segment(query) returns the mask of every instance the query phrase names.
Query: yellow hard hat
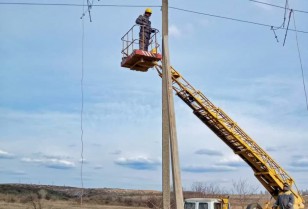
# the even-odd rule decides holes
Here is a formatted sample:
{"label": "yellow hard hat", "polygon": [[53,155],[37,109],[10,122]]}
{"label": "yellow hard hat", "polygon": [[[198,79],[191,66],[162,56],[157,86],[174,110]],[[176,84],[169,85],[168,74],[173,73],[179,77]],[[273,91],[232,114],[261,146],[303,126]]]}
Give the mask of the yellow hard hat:
{"label": "yellow hard hat", "polygon": [[146,8],[145,13],[149,13],[152,14],[152,9],[150,8]]}
{"label": "yellow hard hat", "polygon": [[157,48],[153,48],[151,51],[151,53],[157,54]]}

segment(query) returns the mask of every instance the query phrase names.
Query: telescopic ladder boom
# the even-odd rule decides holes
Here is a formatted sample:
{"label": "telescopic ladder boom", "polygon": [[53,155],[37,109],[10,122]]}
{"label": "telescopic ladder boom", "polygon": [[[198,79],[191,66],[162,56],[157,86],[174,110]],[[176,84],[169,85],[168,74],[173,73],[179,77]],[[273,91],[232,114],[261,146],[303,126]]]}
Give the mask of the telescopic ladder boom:
{"label": "telescopic ladder boom", "polygon": [[[294,180],[287,173],[281,166],[276,162],[243,130],[229,116],[216,106],[207,98],[184,79],[182,75],[178,73],[175,69],[171,67],[172,79],[172,86],[177,96],[181,98],[193,111],[194,114],[205,124],[223,141],[241,158],[252,168],[255,176],[271,195],[276,199],[279,193],[282,190],[284,182],[290,184],[291,186],[295,184]],[[294,209],[300,208],[304,208],[304,201],[296,188],[296,190],[292,187],[291,191],[294,195],[295,199]],[[162,75],[162,67],[159,65],[154,66],[161,77]]]}

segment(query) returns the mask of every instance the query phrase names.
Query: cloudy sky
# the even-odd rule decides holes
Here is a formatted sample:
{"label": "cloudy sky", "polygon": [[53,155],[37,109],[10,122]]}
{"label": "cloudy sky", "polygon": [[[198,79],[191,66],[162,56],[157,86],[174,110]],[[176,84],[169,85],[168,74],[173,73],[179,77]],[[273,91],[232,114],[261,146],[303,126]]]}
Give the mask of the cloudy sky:
{"label": "cloudy sky", "polygon": [[[82,40],[82,6],[50,6],[0,5],[0,183],[27,183],[80,186],[80,163],[82,151],[80,114],[81,110]],[[285,30],[276,30],[278,43],[272,30],[268,27],[170,9],[170,51],[171,63],[194,87],[202,92],[217,106],[221,108],[234,120],[292,176],[300,189],[308,189],[308,113],[306,105],[295,32],[288,31],[284,47]],[[91,13],[93,22],[89,23],[89,15],[85,16],[84,68],[83,151],[84,160],[83,173],[85,187],[102,187],[161,190],[161,80],[153,69],[145,73],[131,71],[120,67],[121,55],[121,37],[134,23],[137,16],[143,13],[144,7],[102,7],[92,7]],[[175,97],[176,118],[183,186],[188,190],[195,181],[213,183],[230,189],[233,181],[245,179],[259,186],[250,168],[234,155],[230,149],[200,121],[184,103]],[[168,6],[275,26],[280,26],[285,18],[283,9],[245,0],[197,0],[193,1],[171,0]],[[305,77],[308,81],[308,33],[297,33]],[[114,0],[101,0],[95,4],[159,6],[162,1]],[[295,11],[296,29],[308,32],[308,13]],[[82,4],[82,0],[18,0],[9,2],[28,2]],[[308,11],[308,2],[304,0],[289,0],[290,8]],[[159,7],[153,7],[152,26],[161,29],[161,12]],[[284,6],[284,0],[262,0],[268,3]],[[294,30],[294,22],[292,18],[289,27]]]}

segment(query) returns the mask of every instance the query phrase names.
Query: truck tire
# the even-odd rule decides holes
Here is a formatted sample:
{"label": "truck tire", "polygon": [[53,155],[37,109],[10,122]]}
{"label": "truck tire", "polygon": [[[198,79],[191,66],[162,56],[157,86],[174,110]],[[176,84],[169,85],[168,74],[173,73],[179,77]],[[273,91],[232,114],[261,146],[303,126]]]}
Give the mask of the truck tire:
{"label": "truck tire", "polygon": [[247,205],[246,209],[262,209],[262,207],[257,203],[254,203]]}

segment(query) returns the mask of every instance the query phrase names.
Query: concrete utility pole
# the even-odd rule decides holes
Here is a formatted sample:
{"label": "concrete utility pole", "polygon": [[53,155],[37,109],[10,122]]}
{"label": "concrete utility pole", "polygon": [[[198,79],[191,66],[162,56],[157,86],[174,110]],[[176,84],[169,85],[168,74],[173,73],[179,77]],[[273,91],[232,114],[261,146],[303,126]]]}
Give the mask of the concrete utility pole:
{"label": "concrete utility pole", "polygon": [[[169,61],[168,40],[168,0],[162,0],[162,21],[163,49],[162,56],[163,54],[163,58],[162,87],[162,179],[163,189],[162,187],[163,193],[163,209],[170,209],[170,146],[169,115],[169,107],[168,109],[169,104],[168,99],[169,101],[168,78],[168,74],[170,67]],[[168,41],[165,44],[165,38]]]}
{"label": "concrete utility pole", "polygon": [[176,205],[176,209],[183,209],[183,195],[181,179],[181,175],[179,161],[178,148],[176,128],[175,118],[173,97],[172,88],[172,84],[169,53],[168,44],[168,0],[162,0],[162,20],[163,50],[163,64],[162,87],[162,105],[163,123],[162,127],[163,131],[163,143],[162,141],[163,149],[162,153],[163,163],[163,169],[162,173],[163,177],[163,209],[170,209],[170,143],[171,145],[171,152],[173,185],[175,197]]}

